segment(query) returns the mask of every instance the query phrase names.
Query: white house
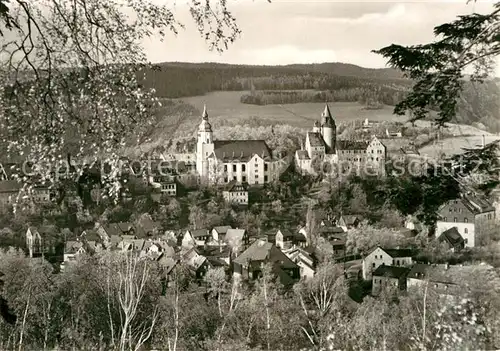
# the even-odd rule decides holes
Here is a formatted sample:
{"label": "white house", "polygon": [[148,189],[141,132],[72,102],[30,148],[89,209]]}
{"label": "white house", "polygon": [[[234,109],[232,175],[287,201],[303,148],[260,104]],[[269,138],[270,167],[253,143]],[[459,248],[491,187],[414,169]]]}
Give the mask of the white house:
{"label": "white house", "polygon": [[382,264],[373,271],[372,286],[372,295],[376,296],[379,295],[382,290],[389,287],[399,290],[406,290],[407,286],[407,276],[411,268],[406,267],[394,266],[389,266]]}
{"label": "white house", "polygon": [[313,277],[316,271],[315,267],[315,263],[313,259],[309,253],[303,249],[298,247],[296,247],[287,251],[283,251],[288,258],[299,266],[300,270],[300,277],[304,279],[309,279]]}
{"label": "white house", "polygon": [[227,185],[223,191],[223,197],[226,202],[237,205],[248,205],[248,187],[246,183],[239,184],[234,180],[227,184]]}
{"label": "white house", "polygon": [[368,280],[372,279],[372,274],[378,267],[382,265],[389,266],[394,266],[407,267],[412,265],[412,251],[407,249],[384,249],[380,247],[377,247],[366,256],[362,261],[363,279]]}
{"label": "white house", "polygon": [[217,226],[212,229],[211,233],[211,237],[209,241],[208,240],[207,245],[212,246],[223,246],[227,245],[226,240],[226,235],[229,229],[232,229],[231,226]]}
{"label": "white house", "polygon": [[435,234],[437,239],[443,232],[456,226],[458,231],[465,241],[465,247],[474,247],[479,244],[479,240],[482,234],[486,234],[495,224],[495,208],[487,201],[471,195],[462,195],[460,198],[449,201],[439,208],[438,214],[439,218],[436,224],[436,229]]}
{"label": "white house", "polygon": [[207,241],[208,241],[210,237],[210,232],[206,229],[199,229],[195,230],[188,230],[186,231],[182,240],[182,247],[187,248],[189,248],[199,246],[204,246]]}

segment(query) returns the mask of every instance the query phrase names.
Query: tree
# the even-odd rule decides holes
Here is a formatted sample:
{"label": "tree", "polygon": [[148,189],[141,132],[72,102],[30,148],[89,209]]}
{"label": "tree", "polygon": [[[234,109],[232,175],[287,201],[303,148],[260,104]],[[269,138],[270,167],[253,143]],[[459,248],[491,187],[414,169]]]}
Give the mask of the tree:
{"label": "tree", "polygon": [[[2,45],[2,62],[0,94],[2,141],[11,155],[23,155],[34,164],[34,174],[55,181],[52,172],[55,160],[66,160],[69,153],[73,158],[102,157],[117,170],[119,162],[119,151],[125,144],[143,141],[154,124],[156,109],[161,106],[153,89],[146,89],[141,85],[146,72],[153,67],[148,63],[142,44],[143,40],[153,37],[164,39],[168,32],[176,33],[180,26],[173,11],[150,0],[128,1],[107,3],[97,0],[75,1],[53,0],[42,2],[30,2],[22,0],[0,2],[0,34],[4,41]],[[224,1],[210,2],[190,2],[190,11],[200,33],[208,42],[210,49],[221,51],[234,41],[240,32]],[[107,189],[115,195],[120,187],[117,178],[119,172],[114,171],[104,177]]]}
{"label": "tree", "polygon": [[493,58],[500,53],[500,42],[498,36],[498,32],[500,28],[500,3],[494,4],[494,10],[489,14],[483,15],[475,13],[461,16],[453,22],[440,25],[434,28],[434,35],[442,38],[428,44],[417,45],[406,47],[395,44],[373,51],[388,59],[391,66],[401,70],[407,76],[415,81],[413,88],[407,96],[395,106],[394,113],[402,115],[409,111],[413,114],[413,120],[425,118],[433,108],[437,108],[439,117],[437,121],[439,125],[449,122],[456,116],[457,101],[463,88],[463,79],[465,70],[472,66],[474,71],[469,79],[481,81],[485,79],[491,72],[494,66]]}
{"label": "tree", "polygon": [[[434,28],[434,35],[441,38],[428,44],[416,45],[407,47],[395,44],[373,51],[388,59],[388,63],[393,67],[401,70],[404,74],[415,82],[411,90],[402,101],[395,106],[394,113],[400,115],[410,113],[412,121],[427,118],[432,110],[437,110],[438,114],[436,121],[439,129],[456,118],[458,101],[463,98],[462,93],[464,89],[466,71],[472,68],[473,72],[468,78],[472,82],[482,82],[489,77],[495,66],[494,58],[500,53],[500,42],[498,34],[500,27],[500,2],[496,2],[492,12],[485,15],[475,13],[460,16],[453,22],[442,24]],[[490,149],[498,150],[497,145],[492,145],[487,148],[480,148],[472,151],[473,158],[481,160],[483,165],[493,162],[496,166],[483,171],[484,178],[478,186],[489,189],[498,184],[498,176],[497,157],[489,153]],[[469,170],[452,181],[457,182],[464,188],[475,191],[476,185],[465,182],[464,178],[472,172]],[[470,154],[468,159],[462,160],[460,165],[475,169],[476,163],[470,161]],[[456,173],[453,167],[446,167],[448,172]],[[433,178],[444,178],[442,174]]]}

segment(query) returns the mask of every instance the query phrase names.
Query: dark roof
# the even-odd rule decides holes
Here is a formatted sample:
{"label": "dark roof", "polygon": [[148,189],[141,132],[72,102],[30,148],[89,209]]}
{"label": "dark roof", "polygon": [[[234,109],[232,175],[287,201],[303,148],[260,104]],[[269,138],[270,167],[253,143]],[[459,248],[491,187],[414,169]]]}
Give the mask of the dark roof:
{"label": "dark roof", "polygon": [[297,158],[300,160],[304,160],[309,159],[309,156],[307,151],[305,150],[297,150]]}
{"label": "dark roof", "polygon": [[283,240],[290,240],[294,239],[295,235],[290,231],[287,229],[279,229],[283,236]]}
{"label": "dark roof", "polygon": [[335,234],[344,233],[344,231],[341,227],[333,226],[324,226],[319,228],[320,233],[325,234]]}
{"label": "dark roof", "polygon": [[387,254],[393,258],[412,257],[414,252],[410,249],[386,249],[382,248]]}
{"label": "dark roof", "polygon": [[367,141],[363,141],[343,140],[337,140],[336,147],[339,150],[366,150],[368,146],[369,143]]}
{"label": "dark roof", "polygon": [[101,241],[101,238],[96,230],[92,229],[87,229],[89,230],[85,230],[82,234],[81,237],[87,241]]}
{"label": "dark roof", "polygon": [[438,238],[439,242],[445,241],[451,245],[451,246],[455,246],[460,244],[464,242],[463,238],[456,227],[453,227],[443,232]]}
{"label": "dark roof", "polygon": [[231,192],[243,192],[248,191],[248,184],[246,183],[239,183],[235,180],[230,181],[225,187],[225,190]]}
{"label": "dark roof", "polygon": [[217,257],[207,256],[208,263],[213,267],[227,267],[228,265],[229,264],[225,261]]}
{"label": "dark roof", "polygon": [[262,240],[256,240],[252,245],[233,261],[239,264],[244,265],[251,261],[251,262],[255,263],[262,262],[270,262],[279,264],[281,268],[297,268],[297,265],[292,261],[272,243],[266,242]]}
{"label": "dark roof", "polygon": [[232,228],[231,226],[216,226],[212,229],[218,232],[216,233],[222,234],[226,234],[228,230]]}
{"label": "dark roof", "polygon": [[241,161],[248,162],[255,154],[265,159],[269,159],[272,157],[271,152],[267,144],[264,140],[218,140],[214,142],[214,151],[217,158],[222,160]]}
{"label": "dark roof", "polygon": [[0,181],[0,193],[11,193],[18,192],[21,188],[21,184],[14,180],[7,180],[3,181]]}
{"label": "dark roof", "polygon": [[333,128],[335,125],[335,123],[332,117],[328,104],[327,105],[326,103],[325,108],[322,114],[322,127],[326,127]]}
{"label": "dark roof", "polygon": [[325,146],[324,140],[323,139],[320,133],[316,132],[307,132],[310,146],[316,147]]}
{"label": "dark roof", "polygon": [[394,278],[398,278],[405,277],[410,271],[410,269],[405,267],[380,265],[373,273],[373,276],[379,276]]}
{"label": "dark roof", "polygon": [[209,233],[208,229],[198,229],[196,230],[191,230],[189,231],[193,237],[199,237],[208,236],[209,234]]}
{"label": "dark roof", "polygon": [[462,199],[462,201],[466,207],[467,207],[474,213],[481,213],[495,211],[494,207],[485,199],[472,195],[464,195]]}
{"label": "dark roof", "polygon": [[353,225],[357,222],[355,221],[360,221],[362,220],[361,216],[355,215],[342,215],[341,219],[342,218],[346,224],[347,225]]}
{"label": "dark roof", "polygon": [[398,152],[407,148],[410,146],[411,142],[409,139],[405,138],[379,138],[379,140],[386,148],[387,152],[392,153],[390,152],[398,151]]}

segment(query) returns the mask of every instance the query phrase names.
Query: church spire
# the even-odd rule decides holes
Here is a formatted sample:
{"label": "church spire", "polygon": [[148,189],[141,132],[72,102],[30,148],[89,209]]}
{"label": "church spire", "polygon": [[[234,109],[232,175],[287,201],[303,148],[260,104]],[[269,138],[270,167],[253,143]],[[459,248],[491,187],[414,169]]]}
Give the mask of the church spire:
{"label": "church spire", "polygon": [[321,117],[326,118],[324,117],[329,118],[333,117],[331,115],[331,114],[328,104],[326,102],[324,110],[321,116]]}
{"label": "church spire", "polygon": [[208,120],[208,114],[206,106],[206,104],[204,104],[204,107],[202,115],[203,120]]}

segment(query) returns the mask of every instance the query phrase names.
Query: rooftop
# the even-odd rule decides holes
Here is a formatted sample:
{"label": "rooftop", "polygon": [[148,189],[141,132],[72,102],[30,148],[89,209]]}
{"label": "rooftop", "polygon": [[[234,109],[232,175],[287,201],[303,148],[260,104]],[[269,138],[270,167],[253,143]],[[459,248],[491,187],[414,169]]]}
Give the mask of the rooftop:
{"label": "rooftop", "polygon": [[410,271],[410,269],[405,267],[391,266],[387,266],[383,264],[377,268],[373,273],[373,276],[383,277],[396,278],[398,279],[406,276]]}
{"label": "rooftop", "polygon": [[265,159],[271,159],[272,157],[271,151],[267,144],[264,140],[216,140],[214,143],[214,151],[217,158],[222,160],[247,162],[255,155]]}

